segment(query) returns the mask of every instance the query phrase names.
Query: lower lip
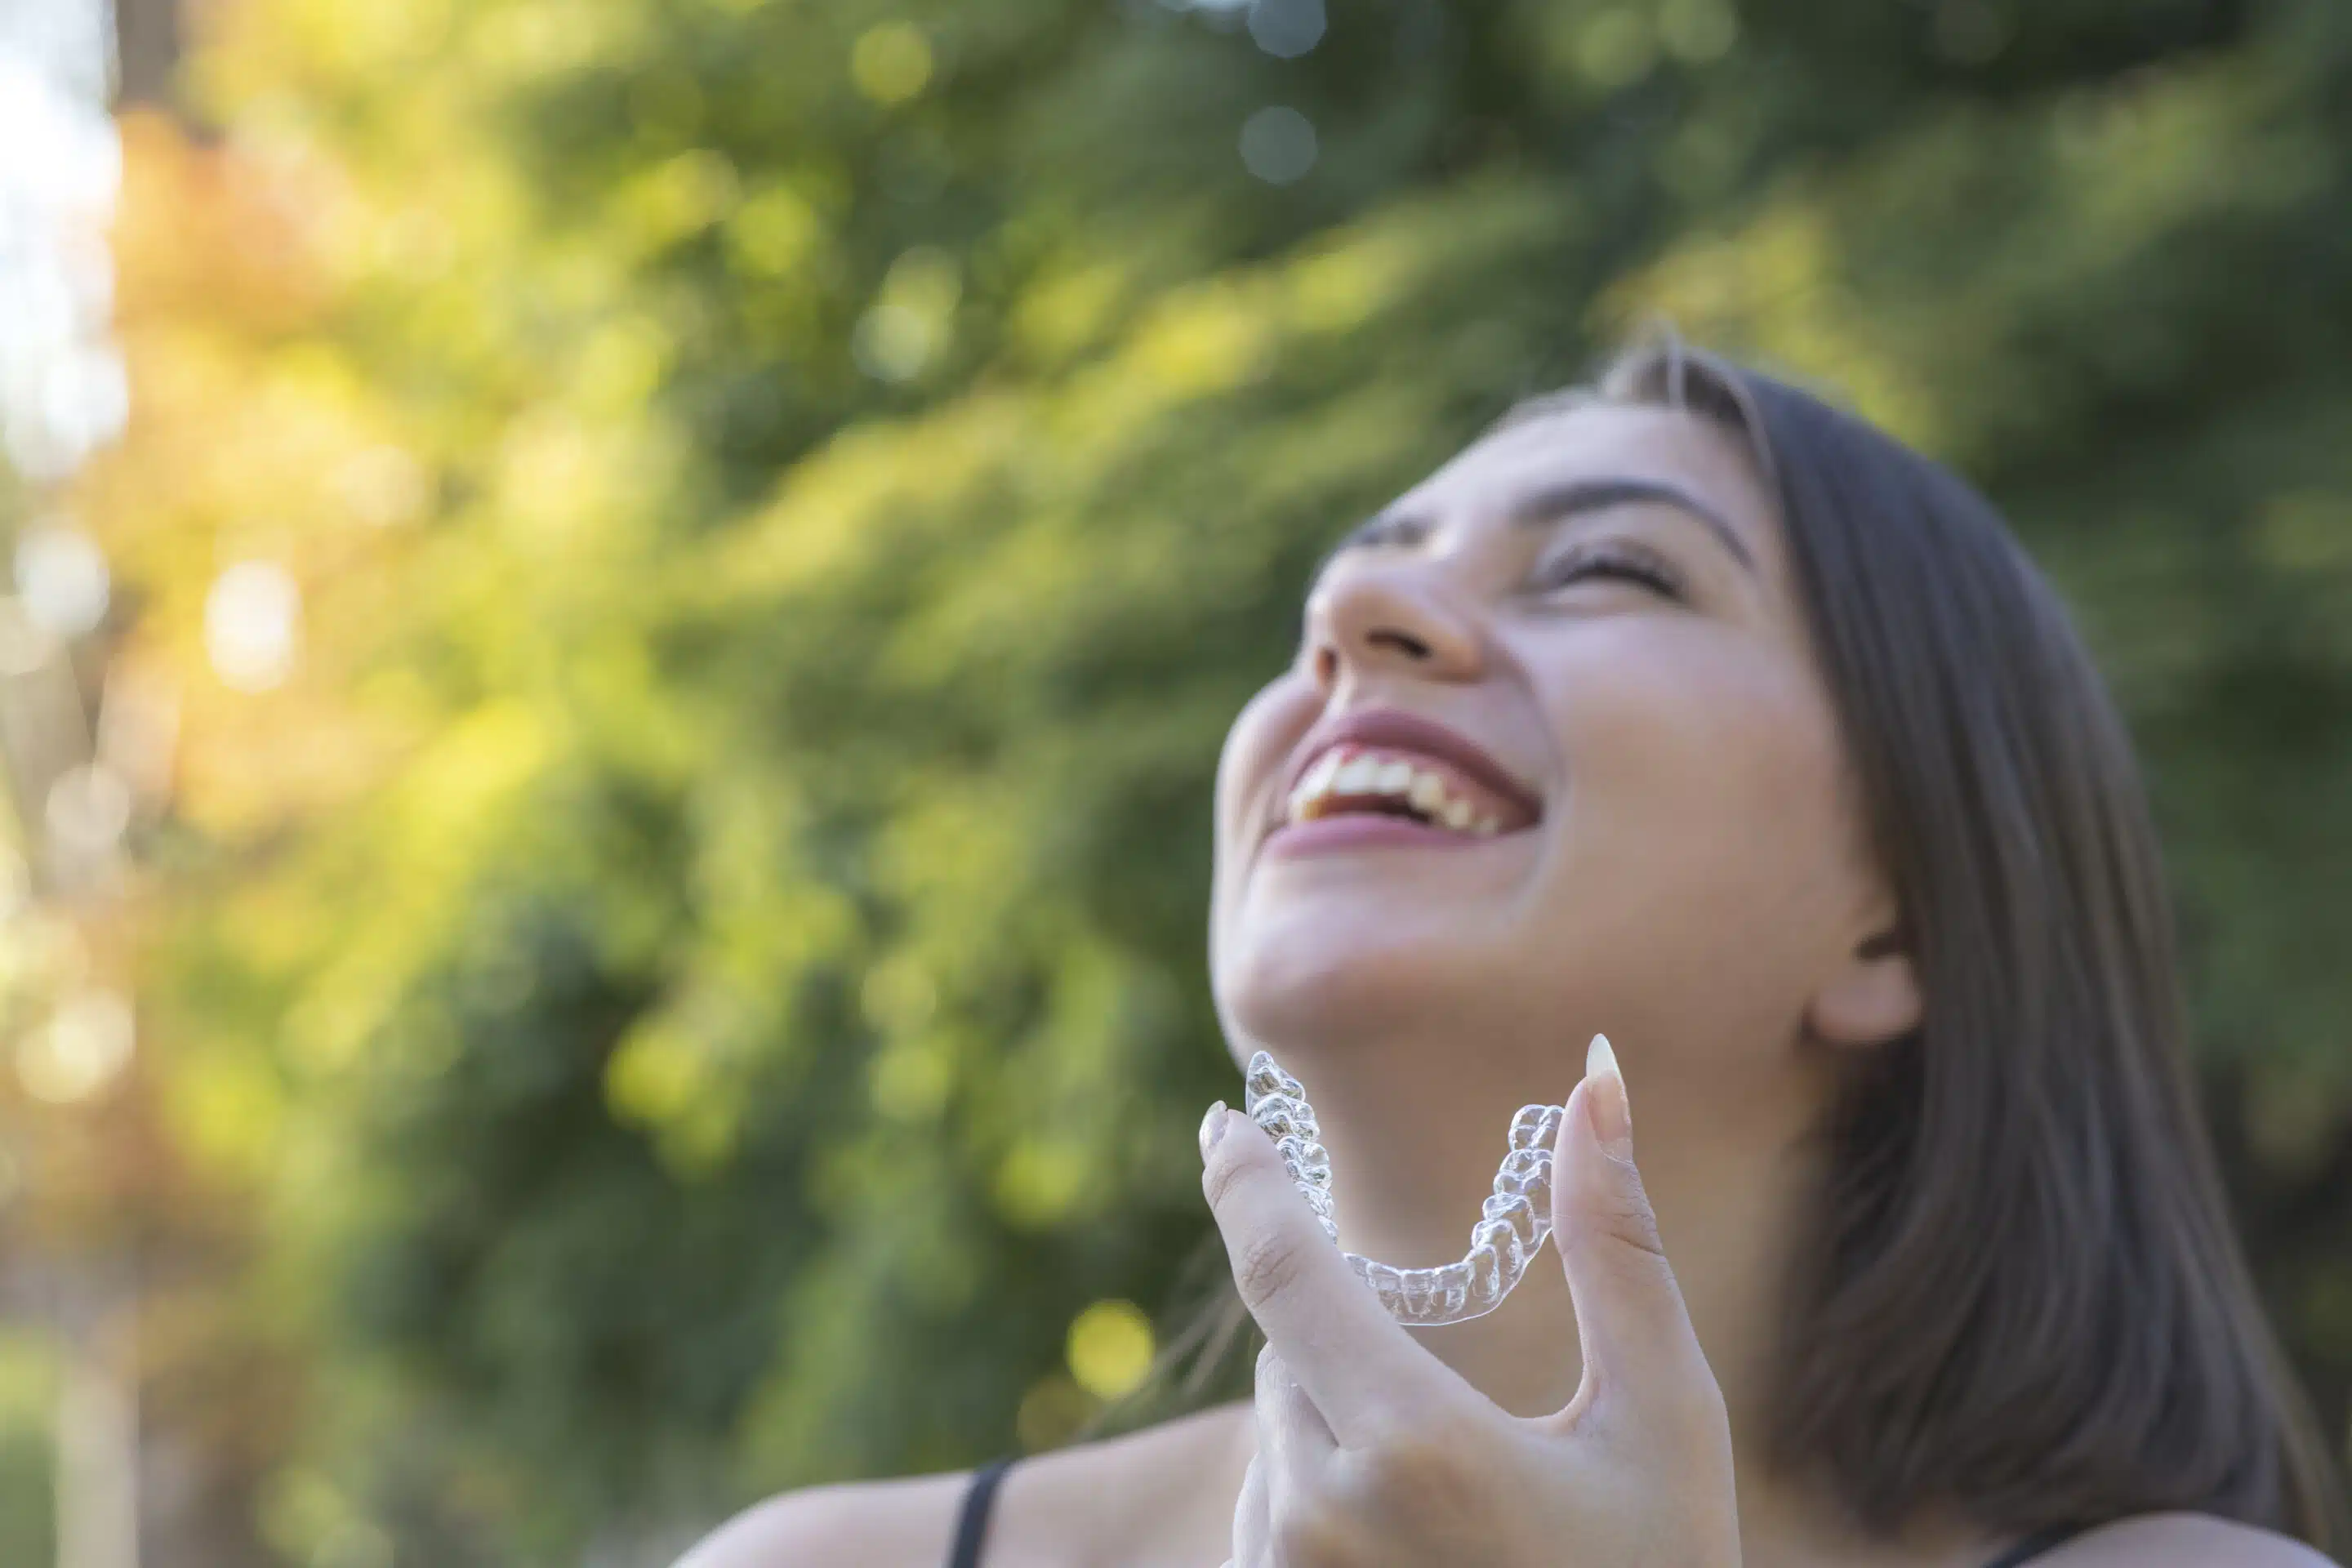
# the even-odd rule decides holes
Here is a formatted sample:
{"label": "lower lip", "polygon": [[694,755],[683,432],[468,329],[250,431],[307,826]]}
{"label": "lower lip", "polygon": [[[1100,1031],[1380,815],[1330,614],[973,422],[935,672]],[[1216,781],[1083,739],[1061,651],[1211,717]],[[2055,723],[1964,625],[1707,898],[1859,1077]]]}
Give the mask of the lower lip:
{"label": "lower lip", "polygon": [[1370,814],[1353,814],[1289,824],[1277,828],[1265,842],[1263,852],[1268,858],[1284,858],[1374,847],[1466,848],[1491,842],[1505,835],[1481,836],[1433,827],[1406,818]]}

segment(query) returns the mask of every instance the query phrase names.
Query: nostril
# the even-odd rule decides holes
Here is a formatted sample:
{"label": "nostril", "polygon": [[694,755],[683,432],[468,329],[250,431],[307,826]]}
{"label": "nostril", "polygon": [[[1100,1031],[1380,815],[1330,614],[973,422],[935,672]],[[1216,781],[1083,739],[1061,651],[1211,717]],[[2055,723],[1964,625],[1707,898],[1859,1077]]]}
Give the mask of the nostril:
{"label": "nostril", "polygon": [[1335,682],[1338,671],[1338,658],[1335,650],[1326,645],[1316,649],[1312,657],[1313,677],[1319,687],[1328,688]]}
{"label": "nostril", "polygon": [[1433,651],[1429,644],[1408,634],[1390,628],[1381,628],[1370,633],[1367,640],[1373,645],[1392,647],[1415,659],[1427,659]]}

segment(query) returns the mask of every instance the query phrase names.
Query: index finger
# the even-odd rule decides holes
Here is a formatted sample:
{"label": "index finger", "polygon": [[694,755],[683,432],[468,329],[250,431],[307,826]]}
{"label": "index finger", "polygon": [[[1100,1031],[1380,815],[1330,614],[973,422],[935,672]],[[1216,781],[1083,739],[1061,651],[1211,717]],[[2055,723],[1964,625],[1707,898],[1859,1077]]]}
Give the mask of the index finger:
{"label": "index finger", "polygon": [[1202,1122],[1203,1189],[1226,1247],[1234,1279],[1244,1305],[1341,1444],[1359,1443],[1417,1413],[1458,1398],[1468,1389],[1459,1377],[1411,1338],[1357,1276],[1294,1185],[1273,1142],[1250,1119],[1219,1105]]}

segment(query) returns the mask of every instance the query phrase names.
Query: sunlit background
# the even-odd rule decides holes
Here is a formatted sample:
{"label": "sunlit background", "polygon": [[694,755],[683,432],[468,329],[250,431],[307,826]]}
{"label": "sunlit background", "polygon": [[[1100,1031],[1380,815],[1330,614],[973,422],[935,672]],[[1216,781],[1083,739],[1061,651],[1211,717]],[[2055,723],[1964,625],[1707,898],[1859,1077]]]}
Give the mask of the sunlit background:
{"label": "sunlit background", "polygon": [[2336,0],[123,0],[0,1],[0,1564],[165,1568],[658,1564],[732,1505],[786,1485],[963,1464],[1063,1443],[1123,1405],[1183,1317],[1183,1266],[1203,1234],[1190,1135],[1202,1104],[1233,1089],[1202,979],[1209,778],[1224,722],[1289,648],[1303,576],[1325,543],[1520,395],[1566,380],[1651,316],[1824,384],[1990,488],[2076,604],[2149,758],[2183,913],[2214,1126],[2263,1286],[2340,1447],[2352,1389],[2352,10]]}

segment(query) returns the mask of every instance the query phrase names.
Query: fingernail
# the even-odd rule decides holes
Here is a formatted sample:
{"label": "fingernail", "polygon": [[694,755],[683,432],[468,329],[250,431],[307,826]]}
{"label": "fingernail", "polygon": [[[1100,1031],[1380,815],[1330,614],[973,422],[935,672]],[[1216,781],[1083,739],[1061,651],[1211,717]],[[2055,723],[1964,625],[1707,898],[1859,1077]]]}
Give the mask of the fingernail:
{"label": "fingernail", "polygon": [[1225,1131],[1229,1120],[1226,1103],[1219,1100],[1204,1114],[1198,1135],[1202,1155],[1205,1159]]}
{"label": "fingernail", "polygon": [[1631,1158],[1632,1147],[1630,1104],[1626,1089],[1612,1047],[1605,1035],[1595,1034],[1589,1047],[1586,1071],[1588,1112],[1594,1134],[1605,1152],[1617,1158]]}

